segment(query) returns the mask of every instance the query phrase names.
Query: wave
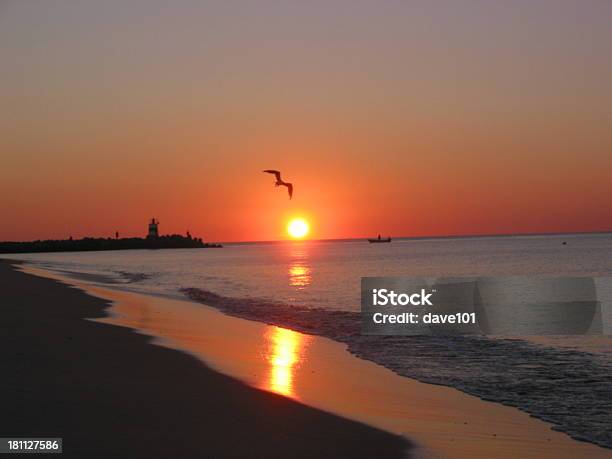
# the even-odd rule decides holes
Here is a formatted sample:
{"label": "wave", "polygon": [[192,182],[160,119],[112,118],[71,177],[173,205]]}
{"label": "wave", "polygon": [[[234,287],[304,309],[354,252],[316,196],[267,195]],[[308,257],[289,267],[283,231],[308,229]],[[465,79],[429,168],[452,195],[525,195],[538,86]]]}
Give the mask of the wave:
{"label": "wave", "polygon": [[125,283],[135,283],[150,279],[152,277],[151,274],[139,273],[134,273],[126,271],[114,271]]}
{"label": "wave", "polygon": [[319,335],[347,344],[349,351],[360,358],[377,363],[401,375],[427,383],[449,386],[478,397],[518,408],[534,416],[554,424],[553,429],[565,432],[575,439],[594,443],[612,449],[612,366],[600,356],[581,351],[541,346],[516,339],[503,339],[478,336],[371,336],[361,335],[360,313],[354,312],[310,308],[254,298],[233,298],[196,288],[183,288],[182,292],[194,301],[216,308],[229,315],[283,327],[310,334]]}

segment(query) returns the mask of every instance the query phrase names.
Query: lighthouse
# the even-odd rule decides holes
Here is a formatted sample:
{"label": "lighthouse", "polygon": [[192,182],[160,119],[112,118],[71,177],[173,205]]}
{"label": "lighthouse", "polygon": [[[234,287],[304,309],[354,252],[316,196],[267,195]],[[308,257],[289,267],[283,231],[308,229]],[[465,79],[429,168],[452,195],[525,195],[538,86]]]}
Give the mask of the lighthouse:
{"label": "lighthouse", "polygon": [[150,239],[154,239],[159,237],[158,229],[159,221],[158,221],[154,218],[153,217],[148,225],[148,233],[147,238]]}

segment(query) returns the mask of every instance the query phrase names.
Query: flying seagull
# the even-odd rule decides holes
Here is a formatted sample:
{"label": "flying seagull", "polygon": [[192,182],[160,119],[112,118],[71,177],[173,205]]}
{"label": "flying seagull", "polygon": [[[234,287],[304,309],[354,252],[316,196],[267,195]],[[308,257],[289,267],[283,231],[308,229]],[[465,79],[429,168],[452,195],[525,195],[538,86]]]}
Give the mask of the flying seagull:
{"label": "flying seagull", "polygon": [[277,187],[281,185],[286,186],[288,190],[289,198],[292,199],[293,191],[293,187],[292,183],[285,182],[281,179],[281,175],[280,171],[274,170],[264,170],[263,172],[267,173],[274,174],[276,178],[275,186]]}

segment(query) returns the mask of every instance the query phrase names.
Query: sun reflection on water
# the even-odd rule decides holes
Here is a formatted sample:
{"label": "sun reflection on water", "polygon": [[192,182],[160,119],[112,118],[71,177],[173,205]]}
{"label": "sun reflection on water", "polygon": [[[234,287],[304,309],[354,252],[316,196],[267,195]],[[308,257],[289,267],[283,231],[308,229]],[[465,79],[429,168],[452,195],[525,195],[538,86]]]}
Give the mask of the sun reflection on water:
{"label": "sun reflection on water", "polygon": [[311,279],[311,269],[307,266],[301,265],[296,263],[289,267],[289,282],[290,286],[302,289],[310,285]]}
{"label": "sun reflection on water", "polygon": [[291,246],[290,259],[290,263],[288,269],[289,281],[289,285],[299,290],[303,290],[311,284],[312,279],[311,268],[308,259],[308,252],[306,244],[296,244]]}
{"label": "sun reflection on water", "polygon": [[267,333],[265,338],[268,343],[268,351],[267,358],[269,365],[269,376],[266,389],[290,397],[296,397],[294,386],[296,374],[300,361],[303,357],[306,341],[306,336],[288,329],[277,327],[271,327]]}

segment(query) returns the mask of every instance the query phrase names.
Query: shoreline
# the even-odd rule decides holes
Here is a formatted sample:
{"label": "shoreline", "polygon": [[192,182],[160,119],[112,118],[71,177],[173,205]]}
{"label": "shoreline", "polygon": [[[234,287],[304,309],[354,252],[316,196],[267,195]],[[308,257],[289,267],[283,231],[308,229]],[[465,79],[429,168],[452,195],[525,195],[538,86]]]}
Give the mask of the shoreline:
{"label": "shoreline", "polygon": [[[570,452],[575,457],[610,457],[609,451],[590,443],[579,442],[550,429],[551,424],[533,418],[517,409],[481,400],[450,388],[421,383],[395,374],[373,363],[362,360],[347,352],[344,345],[320,337],[308,336],[311,358],[304,364],[305,370],[296,377],[296,386],[305,379],[308,391],[300,400],[309,405],[375,426],[384,430],[404,434],[419,445],[411,452],[418,457],[517,457],[555,457]],[[114,300],[111,310],[115,316],[96,320],[127,326],[156,337],[154,344],[160,344],[159,336],[171,347],[195,355],[216,369],[256,386],[258,381],[249,381],[249,372],[263,371],[253,366],[248,357],[246,362],[237,362],[258,344],[244,337],[261,335],[266,330],[279,328],[228,316],[210,307],[186,301],[167,299],[89,285],[73,279],[64,280],[94,295]],[[198,332],[204,334],[207,345],[203,350],[193,346],[193,330],[184,331],[188,342],[181,341],[180,331],[189,325],[179,323],[177,317],[165,314],[163,322],[155,318],[170,304],[176,309],[193,307],[191,318],[205,310],[206,320],[199,324]],[[222,324],[227,330],[235,330],[230,335],[238,349],[233,355],[226,350],[229,337],[206,330]],[[354,379],[365,380],[361,392],[352,390],[332,391],[332,395],[327,394],[332,387],[353,384]],[[321,387],[305,376],[309,369],[325,376]],[[382,405],[377,405],[378,400],[366,400],[373,389],[383,401]],[[172,324],[168,330],[164,330],[165,322]],[[401,414],[404,420],[391,419]],[[340,366],[343,371],[335,371],[334,366]],[[178,337],[179,342],[169,343]]]}
{"label": "shoreline", "polygon": [[405,457],[410,443],[402,437],[298,403],[287,398],[252,388],[232,378],[217,372],[188,354],[152,344],[151,337],[123,328],[83,318],[103,319],[111,303],[60,282],[20,272],[11,266],[21,263],[3,259],[0,263],[0,285],[2,289],[2,348],[4,369],[1,385],[3,410],[0,429],[5,437],[47,436],[64,438],[64,455],[71,457],[294,457],[334,456],[339,457]]}

